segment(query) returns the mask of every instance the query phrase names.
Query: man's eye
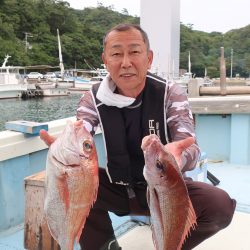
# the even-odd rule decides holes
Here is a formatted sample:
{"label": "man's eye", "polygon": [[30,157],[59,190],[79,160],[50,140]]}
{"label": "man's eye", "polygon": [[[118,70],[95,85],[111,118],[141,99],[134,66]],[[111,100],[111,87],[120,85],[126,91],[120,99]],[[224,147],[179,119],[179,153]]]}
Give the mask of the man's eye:
{"label": "man's eye", "polygon": [[112,56],[117,57],[115,56],[120,56],[120,53],[113,53]]}

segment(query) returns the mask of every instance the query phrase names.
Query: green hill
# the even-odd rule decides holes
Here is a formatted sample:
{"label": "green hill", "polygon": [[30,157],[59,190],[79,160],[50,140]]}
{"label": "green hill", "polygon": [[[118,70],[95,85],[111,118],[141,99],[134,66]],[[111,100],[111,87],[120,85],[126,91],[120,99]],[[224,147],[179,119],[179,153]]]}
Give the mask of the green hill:
{"label": "green hill", "polygon": [[[112,7],[104,7],[100,2],[97,8],[86,8],[82,10],[74,10],[66,1],[44,0],[0,0],[0,63],[6,54],[13,56],[9,59],[9,64],[16,65],[34,65],[39,64],[58,65],[58,49],[56,29],[60,30],[63,57],[65,68],[88,68],[87,64],[97,67],[101,65],[102,39],[105,32],[114,25],[124,22],[131,23],[140,23],[139,17],[130,16],[125,8],[122,14],[113,10]],[[220,47],[224,45],[228,72],[230,72],[230,63],[231,49],[233,49],[234,55],[234,74],[237,73],[248,78],[250,71],[250,25],[236,30],[232,30],[224,34],[217,32],[207,33],[193,30],[191,25],[187,26],[181,24],[180,64],[180,68],[187,68],[188,51],[191,51],[192,71],[198,76],[203,76],[205,67],[207,68],[208,75],[212,77],[219,77],[219,65]]]}

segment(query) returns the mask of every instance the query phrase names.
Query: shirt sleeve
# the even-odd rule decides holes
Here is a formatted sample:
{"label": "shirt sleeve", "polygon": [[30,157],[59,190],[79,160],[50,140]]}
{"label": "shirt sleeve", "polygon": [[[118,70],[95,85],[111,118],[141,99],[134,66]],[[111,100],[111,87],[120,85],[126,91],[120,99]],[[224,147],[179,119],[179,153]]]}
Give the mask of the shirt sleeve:
{"label": "shirt sleeve", "polygon": [[195,143],[183,151],[181,158],[182,158],[182,166],[180,166],[182,172],[194,169],[200,156],[200,150],[196,138],[195,133],[193,116],[190,108],[187,96],[184,89],[176,83],[172,82],[168,82],[166,97],[165,101],[166,109],[166,120],[167,124],[169,141],[178,141],[186,138],[191,136],[195,138]]}
{"label": "shirt sleeve", "polygon": [[78,104],[76,115],[77,120],[78,120],[82,119],[85,127],[92,135],[94,135],[98,126],[99,126],[99,119],[92,95],[90,91],[88,91],[84,93],[84,94],[80,99],[79,103]]}

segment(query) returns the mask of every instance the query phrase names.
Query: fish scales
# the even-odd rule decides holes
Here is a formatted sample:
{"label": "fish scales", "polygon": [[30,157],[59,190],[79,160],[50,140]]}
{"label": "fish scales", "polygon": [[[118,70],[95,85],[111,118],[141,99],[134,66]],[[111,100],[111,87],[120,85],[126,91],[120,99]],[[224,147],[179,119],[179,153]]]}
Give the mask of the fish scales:
{"label": "fish scales", "polygon": [[142,147],[144,154],[145,161],[144,176],[148,184],[147,194],[147,198],[151,216],[151,225],[153,241],[157,250],[180,250],[191,228],[194,228],[196,224],[196,216],[182,175],[177,163],[172,154],[165,150],[164,146],[161,143],[159,138],[155,135],[150,135],[143,138]]}
{"label": "fish scales", "polygon": [[98,161],[97,154],[93,138],[84,127],[81,120],[73,123],[69,122],[63,132],[51,146],[48,153],[46,168],[45,195],[45,214],[51,234],[58,243],[62,250],[73,250],[74,243],[75,239],[79,241],[80,236],[91,207],[96,200],[99,181],[98,178]]}

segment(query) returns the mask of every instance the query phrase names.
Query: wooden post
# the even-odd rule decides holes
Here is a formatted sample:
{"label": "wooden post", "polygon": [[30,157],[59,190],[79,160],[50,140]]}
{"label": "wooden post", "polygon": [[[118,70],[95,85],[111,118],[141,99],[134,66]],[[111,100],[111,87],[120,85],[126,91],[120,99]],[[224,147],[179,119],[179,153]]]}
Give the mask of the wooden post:
{"label": "wooden post", "polygon": [[200,88],[199,83],[197,79],[191,79],[188,83],[188,96],[191,97],[199,97],[200,93],[199,94],[200,89],[199,91]]}
{"label": "wooden post", "polygon": [[59,250],[60,247],[50,234],[45,217],[44,212],[44,203],[45,191],[44,193],[45,170],[34,175],[28,177],[24,179],[25,185],[25,209],[24,232],[24,245],[25,249],[32,250]]}
{"label": "wooden post", "polygon": [[224,51],[224,47],[221,47],[221,51],[220,68],[220,92],[222,96],[223,94],[223,96],[227,94],[226,85],[226,68],[225,64]]}

